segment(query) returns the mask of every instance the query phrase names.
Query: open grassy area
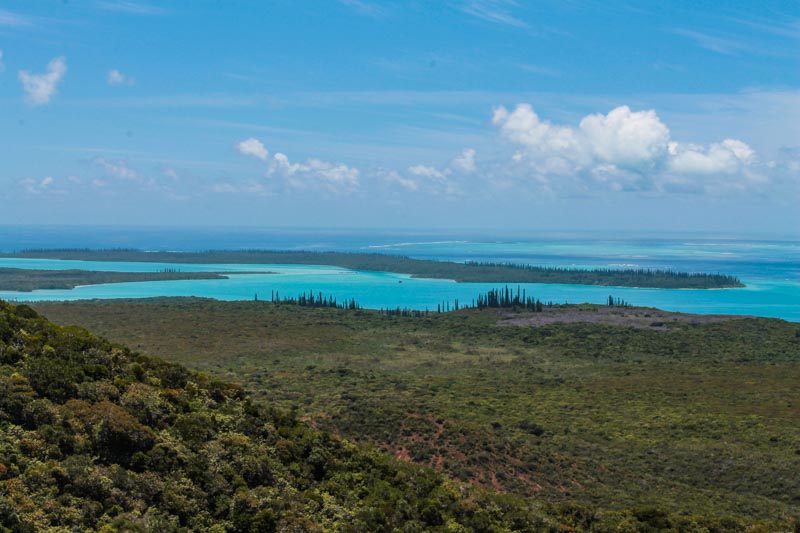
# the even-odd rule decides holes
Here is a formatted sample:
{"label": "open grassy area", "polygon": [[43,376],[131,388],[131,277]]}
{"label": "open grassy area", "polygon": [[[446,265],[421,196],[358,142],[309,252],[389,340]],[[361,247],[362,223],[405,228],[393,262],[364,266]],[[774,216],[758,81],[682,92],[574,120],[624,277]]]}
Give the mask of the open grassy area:
{"label": "open grassy area", "polygon": [[705,273],[689,273],[666,270],[632,269],[577,269],[504,263],[455,262],[415,259],[398,255],[357,253],[257,250],[186,252],[149,252],[123,249],[119,250],[31,250],[13,254],[0,254],[0,257],[69,259],[77,260],[214,264],[303,264],[336,266],[356,270],[378,271],[409,274],[421,278],[450,279],[461,282],[520,283],[542,283],[661,288],[692,288],[699,289],[743,287],[741,281],[733,275]]}
{"label": "open grassy area", "polygon": [[450,476],[543,501],[568,502],[612,508],[656,507],[672,512],[755,520],[800,516],[800,324],[771,319],[722,317],[708,321],[651,310],[620,310],[636,316],[609,319],[603,306],[570,306],[535,315],[495,309],[461,311],[424,317],[385,316],[373,311],[311,308],[262,302],[223,302],[199,299],[152,299],[34,304],[35,309],[59,324],[79,324],[112,340],[244,384],[255,396],[276,406],[290,408],[317,428],[329,430],[351,439],[374,442],[401,458],[429,465]]}

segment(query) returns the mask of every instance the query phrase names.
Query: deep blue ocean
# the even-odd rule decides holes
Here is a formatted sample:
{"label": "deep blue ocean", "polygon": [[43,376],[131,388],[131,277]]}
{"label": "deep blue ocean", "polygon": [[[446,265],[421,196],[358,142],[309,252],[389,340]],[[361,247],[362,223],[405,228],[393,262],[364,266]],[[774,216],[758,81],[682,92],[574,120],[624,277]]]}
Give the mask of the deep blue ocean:
{"label": "deep blue ocean", "polygon": [[[724,273],[738,276],[748,287],[741,289],[703,290],[640,289],[562,285],[525,284],[526,291],[547,302],[604,302],[610,294],[634,304],[692,313],[725,313],[767,316],[800,322],[800,240],[773,240],[706,235],[653,235],[584,233],[538,234],[512,234],[486,231],[456,232],[225,228],[156,228],[0,226],[0,251],[9,252],[40,248],[128,248],[182,251],[240,249],[325,250],[388,253],[428,259],[497,261],[569,267],[662,268],[692,272]],[[230,300],[268,297],[274,289],[289,297],[310,289],[342,299],[353,298],[369,308],[402,307],[435,309],[441,301],[470,302],[476,295],[497,285],[456,283],[446,280],[413,279],[397,274],[349,271],[332,267],[269,265],[176,265],[183,270],[262,270],[277,273],[268,275],[241,274],[228,279],[112,284],[76,288],[68,291],[0,292],[0,298],[16,300],[70,299],[191,295]],[[8,260],[0,259],[0,265],[33,268],[71,268],[136,271],[155,270],[171,265],[124,263]]]}

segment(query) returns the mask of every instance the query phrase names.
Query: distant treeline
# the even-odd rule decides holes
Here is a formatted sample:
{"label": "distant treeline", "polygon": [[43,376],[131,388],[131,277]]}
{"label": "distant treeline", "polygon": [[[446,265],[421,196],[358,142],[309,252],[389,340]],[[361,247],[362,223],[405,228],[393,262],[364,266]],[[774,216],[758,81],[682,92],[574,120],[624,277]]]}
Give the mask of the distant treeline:
{"label": "distant treeline", "polygon": [[[283,304],[296,305],[303,307],[328,308],[349,309],[353,310],[363,308],[353,298],[339,302],[335,297],[329,296],[324,296],[320,291],[315,295],[313,291],[309,290],[308,293],[302,293],[296,297],[287,297],[281,298],[279,291],[271,291],[271,302]],[[255,302],[259,300],[257,292],[254,297]]]}
{"label": "distant treeline", "polygon": [[[521,292],[518,286],[516,294],[506,286],[503,290],[494,289],[489,291],[484,295],[479,295],[477,301],[473,306],[480,309],[487,308],[523,308],[529,311],[542,312],[544,305],[540,300],[526,294],[525,289]],[[552,305],[551,301],[548,305]]]}
{"label": "distant treeline", "polygon": [[305,264],[333,266],[357,270],[403,273],[419,278],[450,279],[460,282],[574,284],[652,288],[684,288],[701,289],[743,287],[741,281],[734,276],[722,274],[689,273],[658,269],[612,269],[608,268],[578,269],[506,263],[472,262],[462,263],[417,259],[402,256],[373,253],[244,250],[232,251],[172,252],[148,252],[126,249],[102,250],[73,249],[51,250],[35,249],[13,254],[0,255],[0,257],[15,257],[110,261],[150,262],[208,264]]}
{"label": "distant treeline", "polygon": [[[481,270],[508,269],[525,272],[541,278],[570,279],[571,281],[555,281],[551,283],[572,283],[576,284],[674,288],[695,288],[740,287],[744,286],[736,276],[721,274],[695,273],[682,272],[665,269],[620,269],[606,268],[582,269],[542,266],[535,266],[505,262],[483,262],[467,261],[465,265],[475,268],[476,272]],[[543,284],[551,281],[538,281]]]}
{"label": "distant treeline", "polygon": [[[447,300],[437,304],[436,313],[442,313],[467,309],[484,309],[489,308],[523,310],[534,312],[543,312],[546,307],[555,307],[554,302],[549,301],[545,303],[538,299],[527,295],[526,290],[517,287],[515,292],[513,288],[506,286],[502,288],[491,289],[479,295],[469,303],[465,304],[456,299],[452,302]],[[281,297],[280,292],[272,290],[270,296],[270,301],[274,303],[296,305],[303,307],[332,308],[357,310],[364,309],[353,297],[340,302],[335,297],[323,295],[321,291],[316,293],[310,290],[295,297]],[[378,311],[385,316],[397,316],[416,317],[429,316],[433,311],[427,309],[419,310],[399,307],[395,308],[382,308]],[[606,301],[606,305],[610,307],[630,307],[629,303],[620,298],[610,295]],[[257,292],[254,296],[254,301],[260,301]]]}
{"label": "distant treeline", "polygon": [[27,292],[38,290],[72,289],[78,286],[87,285],[132,282],[182,280],[197,280],[226,279],[225,274],[214,272],[181,272],[170,269],[158,272],[121,272],[70,270],[33,270],[14,268],[0,268],[0,290]]}

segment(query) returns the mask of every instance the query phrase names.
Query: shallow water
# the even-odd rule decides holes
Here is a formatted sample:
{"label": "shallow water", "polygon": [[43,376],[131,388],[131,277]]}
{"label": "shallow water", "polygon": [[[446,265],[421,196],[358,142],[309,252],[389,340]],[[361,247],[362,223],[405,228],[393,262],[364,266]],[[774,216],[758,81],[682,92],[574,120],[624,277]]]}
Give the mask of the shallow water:
{"label": "shallow water", "polygon": [[[137,271],[155,271],[165,268],[177,268],[183,271],[262,271],[266,274],[231,274],[230,279],[142,282],[84,286],[69,290],[45,290],[26,293],[0,290],[0,298],[20,301],[89,299],[96,298],[135,298],[159,296],[197,296],[228,300],[270,299],[274,290],[285,297],[312,290],[341,300],[353,298],[366,308],[402,307],[434,310],[441,302],[459,300],[462,304],[470,303],[477,295],[499,285],[484,283],[458,283],[448,280],[417,279],[401,274],[353,271],[334,267],[302,265],[208,265],[5,259],[0,258],[0,266],[12,266],[21,268],[58,269],[78,268],[90,270]],[[800,321],[800,285],[794,280],[743,278],[748,287],[735,289],[703,290],[647,289],[554,284],[518,284],[530,295],[545,301],[578,303],[585,302],[604,303],[610,295],[621,298],[632,304],[656,307],[668,310],[697,313],[751,314]]]}
{"label": "shallow water", "polygon": [[[328,250],[400,254],[418,258],[460,261],[506,261],[529,264],[583,268],[664,268],[682,271],[732,274],[739,277],[748,287],[722,290],[674,290],[539,284],[520,284],[530,294],[544,301],[604,303],[611,294],[633,304],[686,312],[748,314],[800,321],[800,243],[796,240],[764,240],[696,235],[679,235],[655,239],[651,236],[583,234],[498,236],[488,233],[450,233],[415,231],[371,232],[356,230],[220,228],[149,228],[0,226],[0,252],[33,248],[103,248],[130,247],[149,250],[260,249]],[[30,293],[0,291],[0,299],[31,300],[174,296],[199,296],[228,300],[268,298],[275,289],[283,296],[294,296],[309,290],[342,299],[355,298],[361,305],[371,308],[403,307],[434,310],[443,301],[466,303],[497,284],[461,284],[446,280],[413,279],[397,273],[355,272],[333,267],[306,265],[213,265],[6,259],[0,257],[0,266],[39,269],[70,269],[130,271],[157,271],[167,268],[194,271],[276,272],[268,275],[238,274],[226,280],[196,280],[126,283],[80,287],[73,290],[37,291]]]}

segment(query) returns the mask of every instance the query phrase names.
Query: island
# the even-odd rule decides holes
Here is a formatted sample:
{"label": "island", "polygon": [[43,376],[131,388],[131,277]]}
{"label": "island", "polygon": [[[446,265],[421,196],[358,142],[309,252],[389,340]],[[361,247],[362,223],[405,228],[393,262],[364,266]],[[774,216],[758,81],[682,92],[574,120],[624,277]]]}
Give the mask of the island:
{"label": "island", "polygon": [[84,249],[61,249],[57,250],[28,250],[12,254],[0,254],[1,257],[72,260],[201,264],[287,264],[324,265],[364,271],[377,271],[406,274],[416,278],[450,279],[459,282],[578,284],[582,285],[680,289],[712,289],[745,287],[735,275],[715,273],[693,273],[659,269],[600,268],[584,269],[491,262],[460,262],[418,259],[397,255],[368,253],[256,250],[226,250],[191,252],[144,251],[132,249],[94,250]]}
{"label": "island", "polygon": [[[73,289],[78,286],[129,282],[228,279],[228,273],[220,272],[183,272],[170,270],[155,272],[130,272],[92,271],[72,269],[68,270],[38,270],[15,268],[0,268],[0,290],[28,292],[39,290]],[[269,274],[269,272],[259,272],[259,274]]]}

